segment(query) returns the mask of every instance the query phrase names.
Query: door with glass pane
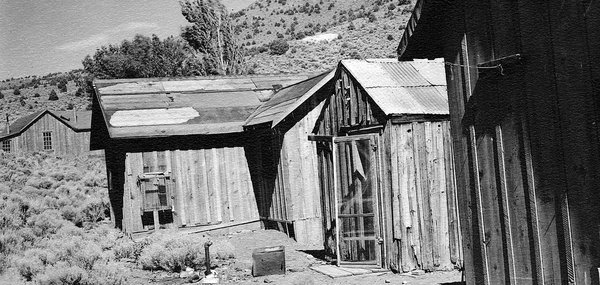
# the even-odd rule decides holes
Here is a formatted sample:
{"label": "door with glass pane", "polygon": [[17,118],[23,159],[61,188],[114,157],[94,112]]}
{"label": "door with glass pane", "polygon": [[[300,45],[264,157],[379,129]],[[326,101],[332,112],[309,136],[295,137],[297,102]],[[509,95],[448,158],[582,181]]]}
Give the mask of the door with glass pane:
{"label": "door with glass pane", "polygon": [[381,266],[381,248],[383,240],[380,234],[378,192],[378,172],[377,137],[373,135],[360,135],[362,136],[334,137],[334,162],[336,176],[334,188],[336,192],[337,228],[337,257],[340,265],[349,264],[355,264]]}

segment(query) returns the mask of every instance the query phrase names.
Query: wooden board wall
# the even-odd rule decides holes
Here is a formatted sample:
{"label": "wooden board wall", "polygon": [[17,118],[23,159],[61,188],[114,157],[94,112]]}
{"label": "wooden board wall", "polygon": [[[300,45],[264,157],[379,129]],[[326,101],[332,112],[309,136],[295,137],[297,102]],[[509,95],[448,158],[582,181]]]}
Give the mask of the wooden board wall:
{"label": "wooden board wall", "polygon": [[322,105],[313,101],[315,107],[308,109],[306,114],[296,115],[290,120],[285,121],[282,125],[275,128],[273,132],[262,132],[250,147],[250,153],[251,166],[259,168],[253,176],[257,181],[258,188],[256,193],[260,215],[263,220],[286,223],[292,226],[294,238],[300,243],[307,245],[321,245],[323,240],[322,229],[320,188],[318,182],[316,143],[307,139],[314,128],[316,120],[320,113]]}
{"label": "wooden board wall", "polygon": [[388,240],[392,245],[388,258],[390,264],[396,264],[398,270],[407,271],[416,269],[433,270],[449,270],[462,263],[462,253],[458,225],[459,224],[450,132],[450,125],[447,120],[437,122],[422,122],[388,123],[384,135],[390,143],[384,146],[388,155],[384,158],[388,175],[387,179],[391,189],[382,189],[391,202],[391,210],[390,223],[392,227]]}
{"label": "wooden board wall", "polygon": [[184,226],[189,227],[257,221],[259,217],[247,161],[243,147],[221,147],[223,148],[180,150],[173,150],[146,152],[131,152],[125,154],[123,186],[114,184],[113,187],[123,187],[123,227],[126,232],[136,232],[144,230],[142,223],[141,198],[140,190],[137,184],[137,176],[145,172],[162,171],[170,174],[174,184],[173,219],[174,226]]}
{"label": "wooden board wall", "polygon": [[347,131],[385,124],[385,115],[381,110],[353,78],[351,74],[342,66],[336,70],[335,80],[336,78],[334,93],[330,98],[326,104],[317,125],[316,133],[320,135],[341,135]]}
{"label": "wooden board wall", "polygon": [[51,132],[52,140],[52,152],[57,155],[63,156],[68,155],[83,155],[90,154],[90,131],[81,131],[77,132],[72,129],[49,114],[45,114],[31,125],[30,127],[18,136],[10,139],[11,143],[11,152],[24,152],[45,151],[43,145],[43,132]]}
{"label": "wooden board wall", "polygon": [[[598,121],[599,114],[600,70],[599,42],[600,4],[594,1],[486,1],[464,0],[443,18],[449,20],[448,30],[458,34],[447,39],[463,38],[461,42],[446,42],[445,60],[453,64],[446,67],[457,173],[457,181],[465,259],[465,273],[467,284],[600,284],[597,269],[600,265],[600,251],[597,239],[600,223],[592,217],[599,217],[600,197],[597,192],[600,177]],[[477,64],[502,64],[503,69],[494,71],[478,69]],[[515,65],[507,64],[503,57],[520,54],[524,60]]]}

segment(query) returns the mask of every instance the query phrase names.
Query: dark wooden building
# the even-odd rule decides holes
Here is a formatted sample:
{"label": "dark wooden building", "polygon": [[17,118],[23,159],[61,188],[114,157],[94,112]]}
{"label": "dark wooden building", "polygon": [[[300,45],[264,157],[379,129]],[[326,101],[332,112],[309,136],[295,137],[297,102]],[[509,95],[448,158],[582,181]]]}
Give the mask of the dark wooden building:
{"label": "dark wooden building", "polygon": [[464,270],[468,284],[599,284],[600,250],[600,148],[599,144],[600,56],[600,1],[463,0],[459,1],[418,0],[398,50],[401,59],[441,57],[445,59],[457,178],[457,184],[464,252]]}
{"label": "dark wooden building", "polygon": [[446,88],[442,61],[400,62],[396,60],[342,60],[337,67],[332,84],[322,97],[313,104],[321,108],[310,138],[317,143],[317,160],[321,193],[322,228],[325,248],[341,265],[356,265],[389,268],[405,271],[416,269],[435,270],[451,269],[462,262],[456,201]]}
{"label": "dark wooden building", "polygon": [[93,110],[92,147],[105,150],[111,209],[116,226],[128,233],[135,233],[163,227],[194,227],[199,230],[226,228],[258,228],[259,216],[249,169],[244,148],[249,139],[249,134],[243,131],[244,120],[264,101],[271,97],[275,89],[307,79],[305,75],[232,76],[167,79],[132,79],[96,80]]}
{"label": "dark wooden building", "polygon": [[91,111],[59,111],[41,110],[25,116],[18,119],[4,129],[0,131],[0,142],[1,150],[5,152],[15,153],[19,153],[39,151],[50,152],[60,156],[75,155],[86,155],[90,154],[90,143]]}
{"label": "dark wooden building", "polygon": [[318,167],[316,142],[308,140],[323,106],[323,99],[331,93],[334,72],[331,71],[279,90],[269,101],[262,104],[246,121],[245,129],[252,134],[252,143],[247,147],[248,159],[253,179],[260,217],[265,227],[281,230],[301,244],[320,248],[323,244],[321,205],[321,194],[318,179]]}

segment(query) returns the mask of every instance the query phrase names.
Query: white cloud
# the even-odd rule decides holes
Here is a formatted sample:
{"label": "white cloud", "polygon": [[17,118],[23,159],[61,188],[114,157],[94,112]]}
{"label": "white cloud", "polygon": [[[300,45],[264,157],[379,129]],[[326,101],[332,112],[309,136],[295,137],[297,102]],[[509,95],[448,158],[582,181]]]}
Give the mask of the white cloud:
{"label": "white cloud", "polygon": [[127,32],[136,31],[138,32],[142,30],[154,29],[158,28],[158,25],[154,23],[142,22],[128,22],[130,23],[125,23],[104,31],[100,33],[92,35],[87,38],[81,40],[69,42],[55,47],[60,50],[75,51],[87,49],[93,47],[97,47],[108,42],[111,38],[119,34]]}

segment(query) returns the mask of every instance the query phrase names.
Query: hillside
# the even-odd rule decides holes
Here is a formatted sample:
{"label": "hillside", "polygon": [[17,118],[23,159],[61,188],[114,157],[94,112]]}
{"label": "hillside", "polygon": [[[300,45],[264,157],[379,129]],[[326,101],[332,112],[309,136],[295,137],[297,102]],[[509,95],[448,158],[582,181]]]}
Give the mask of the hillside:
{"label": "hillside", "polygon": [[[412,3],[407,0],[394,1],[390,0],[348,1],[334,0],[259,0],[247,8],[233,14],[238,40],[249,51],[245,59],[255,73],[300,72],[324,71],[334,67],[339,60],[346,58],[362,58],[395,57],[397,45],[412,10]],[[276,55],[269,53],[268,44],[277,39],[286,40],[290,47],[286,54]],[[330,40],[318,40],[319,36],[334,38]]]}
{"label": "hillside", "polygon": [[[72,110],[70,109],[83,110],[90,109],[91,100],[89,87],[86,84],[86,74],[80,70],[75,70],[63,73],[54,73],[43,76],[30,76],[19,78],[11,78],[0,82],[0,114],[3,115],[0,121],[0,126],[4,125],[6,119],[3,114],[8,114],[11,123],[18,118],[34,112],[41,109],[62,110]],[[59,99],[50,101],[50,94],[53,90]]]}
{"label": "hillside", "polygon": [[[259,0],[246,8],[232,14],[233,21],[238,41],[246,50],[246,62],[250,68],[250,73],[308,72],[313,73],[329,70],[335,66],[339,60],[347,58],[370,58],[395,57],[397,45],[412,10],[411,0]],[[90,86],[86,85],[87,75],[83,70],[74,70],[68,72],[3,80],[0,84],[0,115],[9,114],[11,122],[20,117],[41,109],[64,110],[74,109],[81,110],[90,109]],[[273,54],[269,48],[269,44],[278,39],[287,42],[289,47],[282,55]],[[58,100],[49,100],[49,94],[54,90],[58,96]],[[0,121],[0,127],[4,125],[5,119],[3,115]],[[18,96],[14,94],[15,89],[19,89]]]}

